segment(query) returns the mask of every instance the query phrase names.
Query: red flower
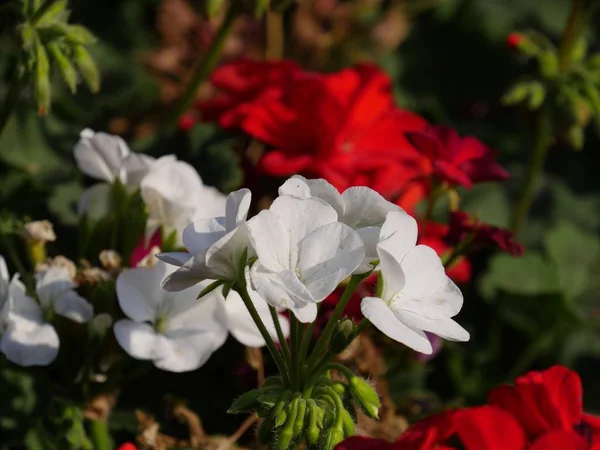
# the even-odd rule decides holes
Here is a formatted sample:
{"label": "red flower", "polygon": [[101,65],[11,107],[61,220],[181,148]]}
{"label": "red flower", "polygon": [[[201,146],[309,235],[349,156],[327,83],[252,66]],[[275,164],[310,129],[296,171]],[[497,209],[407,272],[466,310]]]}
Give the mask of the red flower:
{"label": "red flower", "polygon": [[600,433],[600,419],[583,414],[583,391],[579,375],[565,367],[556,365],[542,372],[530,372],[517,379],[514,386],[501,386],[495,389],[490,393],[489,402],[510,412],[519,422],[529,437],[533,438],[554,431],[561,431],[575,432],[591,441]]}
{"label": "red flower", "polygon": [[494,159],[495,155],[493,151],[476,138],[470,136],[462,137],[452,128],[445,126],[434,126],[425,131],[411,131],[406,133],[407,137],[417,150],[429,159],[433,167],[433,171],[440,179],[453,185],[462,185],[468,188],[472,187],[473,183],[488,181],[499,181],[507,179],[510,175]]}
{"label": "red flower", "polygon": [[[449,229],[448,225],[432,222],[428,222],[420,225],[421,235],[419,238],[419,244],[427,245],[436,251],[440,257],[447,255],[453,249],[443,240],[447,234]],[[462,257],[453,265],[447,271],[447,275],[453,280],[458,283],[466,283],[470,280],[471,274],[471,265],[467,258]]]}
{"label": "red flower", "polygon": [[484,246],[493,246],[513,256],[521,256],[525,250],[522,245],[513,240],[513,233],[509,230],[500,228],[485,224],[471,219],[467,213],[463,212],[452,212],[450,220],[450,226],[449,231],[446,237],[446,241],[450,246],[455,246],[462,242],[466,239],[470,238],[472,243]]}
{"label": "red flower", "polygon": [[178,123],[178,127],[180,131],[184,132],[189,130],[193,127],[195,123],[195,119],[189,114],[184,114],[179,118]]}
{"label": "red flower", "polygon": [[507,46],[511,49],[513,49],[517,48],[524,39],[522,35],[518,33],[510,33],[507,37],[506,42]]}
{"label": "red flower", "polygon": [[261,172],[275,176],[289,176],[297,173],[324,178],[341,191],[353,185],[368,186],[390,199],[409,209],[423,197],[423,187],[418,187],[429,176],[430,164],[407,141],[404,132],[425,130],[427,122],[417,115],[397,108],[394,104],[389,77],[375,66],[365,64],[326,75],[299,71],[294,64],[286,62],[255,62],[244,60],[228,64],[217,70],[212,78],[222,94],[213,101],[199,105],[208,119],[216,119],[222,127],[238,128],[272,147],[260,161],[258,167]]}
{"label": "red flower", "polygon": [[136,446],[134,444],[127,442],[118,447],[117,450],[137,450]]}
{"label": "red flower", "polygon": [[129,267],[136,267],[144,258],[150,254],[151,250],[155,247],[162,248],[162,236],[160,230],[153,235],[147,245],[145,243],[145,237],[143,236],[140,238],[136,247],[131,254],[129,263]]}

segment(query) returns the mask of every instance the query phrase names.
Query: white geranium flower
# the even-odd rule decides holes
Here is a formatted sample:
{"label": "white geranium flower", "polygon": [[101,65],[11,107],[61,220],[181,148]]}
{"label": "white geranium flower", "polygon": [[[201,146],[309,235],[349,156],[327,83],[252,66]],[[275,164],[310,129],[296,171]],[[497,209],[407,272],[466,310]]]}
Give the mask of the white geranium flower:
{"label": "white geranium flower", "polygon": [[334,209],[320,199],[312,198],[305,199],[289,196],[281,196],[274,201],[269,210],[262,211],[247,223],[251,243],[259,259],[253,266],[251,276],[253,286],[264,299],[273,306],[289,308],[301,322],[312,322],[316,318],[317,310],[316,303],[323,301],[336,287],[358,267],[364,256],[364,247],[358,234],[348,226],[337,221],[338,215]]}
{"label": "white geranium flower", "polygon": [[153,165],[148,173],[141,181],[141,195],[149,210],[149,216],[146,228],[146,237],[149,238],[161,225],[168,234],[177,230],[179,237],[185,227],[196,219],[211,217],[224,214],[225,196],[213,188],[204,186],[200,177],[192,166],[182,161],[178,161],[174,155],[167,155],[157,160]]}
{"label": "white geranium flower", "polygon": [[214,291],[201,300],[197,299],[198,289],[187,289],[172,293],[159,288],[161,281],[170,270],[166,264],[160,262],[152,269],[140,268],[124,270],[117,279],[117,297],[122,310],[130,318],[117,321],[114,326],[114,331],[117,341],[128,354],[137,359],[152,360],[155,366],[161,369],[174,372],[183,372],[197,369],[205,363],[214,351],[222,346],[227,337],[227,315],[223,304],[218,297],[218,293]]}
{"label": "white geranium flower", "polygon": [[23,366],[42,366],[50,364],[57,357],[59,346],[59,338],[54,328],[49,324],[44,322],[42,310],[36,301],[26,294],[24,285],[20,282],[17,273],[9,282],[9,275],[4,259],[0,255],[0,351],[13,363]]}
{"label": "white geranium flower", "polygon": [[388,237],[382,240],[377,247],[383,281],[382,297],[365,297],[361,303],[361,311],[378,329],[391,338],[421,353],[432,354],[432,347],[424,331],[435,334],[445,339],[456,341],[469,341],[469,333],[451,319],[461,310],[463,299],[461,291],[447,276],[439,257],[432,248],[422,245],[415,245],[417,240],[417,228],[401,213],[391,212],[383,227],[382,234],[388,233]]}
{"label": "white geranium flower", "polygon": [[294,175],[279,188],[279,195],[290,195],[301,198],[316,197],[329,204],[338,214],[338,221],[347,225],[357,231],[363,241],[365,248],[365,257],[363,261],[355,271],[355,273],[363,273],[372,269],[371,262],[377,259],[377,245],[380,234],[380,229],[386,218],[388,212],[395,211],[403,213],[408,216],[400,207],[388,201],[375,191],[365,186],[351,187],[340,194],[335,187],[323,179],[307,179],[299,175]]}
{"label": "white geranium flower", "polygon": [[91,204],[105,201],[111,184],[118,181],[132,189],[138,188],[143,177],[147,174],[156,159],[145,155],[131,152],[128,146],[120,137],[102,132],[95,132],[90,129],[84,129],[80,135],[80,139],[73,150],[77,165],[82,172],[91,177],[103,181],[85,190],[78,204],[78,213],[82,214],[88,211]]}
{"label": "white geranium flower", "polygon": [[183,233],[183,244],[189,253],[164,253],[156,256],[166,263],[177,266],[177,270],[169,274],[162,283],[163,288],[171,292],[185,289],[207,279],[230,281],[235,281],[239,272],[240,258],[248,246],[248,237],[245,223],[251,200],[251,192],[247,189],[242,189],[229,194],[227,198],[225,216],[199,220],[187,226]]}
{"label": "white geranium flower", "polygon": [[36,290],[42,309],[48,311],[53,311],[57,314],[68,318],[79,323],[87,323],[93,316],[93,308],[91,304],[74,290],[75,286],[70,276],[68,269],[64,267],[51,267],[47,271],[36,274]]}

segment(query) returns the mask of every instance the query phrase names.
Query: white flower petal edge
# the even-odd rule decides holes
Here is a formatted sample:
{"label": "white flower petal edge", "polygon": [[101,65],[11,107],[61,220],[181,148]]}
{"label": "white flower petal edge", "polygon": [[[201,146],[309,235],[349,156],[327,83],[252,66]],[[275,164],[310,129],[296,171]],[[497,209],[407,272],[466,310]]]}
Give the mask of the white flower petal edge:
{"label": "white flower petal edge", "polygon": [[177,292],[168,292],[160,288],[161,280],[176,268],[160,261],[153,269],[139,268],[124,270],[117,279],[117,295],[121,308],[129,318],[118,321],[114,326],[115,337],[123,349],[134,358],[152,360],[155,366],[163,370],[178,372],[194,370],[202,366],[216,349],[221,348],[227,337],[227,315],[220,292],[214,291],[197,301],[198,290],[194,288],[181,290]]}
{"label": "white flower petal edge", "polygon": [[247,223],[250,241],[259,259],[254,265],[251,272],[252,285],[261,296],[272,306],[289,308],[301,322],[311,322],[316,316],[316,303],[321,302],[336,288],[338,284],[356,269],[364,258],[364,247],[358,234],[349,227],[337,221],[337,213],[332,207],[319,199],[281,196],[274,201],[269,210],[261,212]]}
{"label": "white flower petal edge", "polygon": [[[438,255],[431,248],[422,245],[414,246],[412,235],[406,237],[413,226],[401,221],[391,213],[387,217],[398,226],[396,231],[378,245],[378,253],[380,260],[380,268],[383,278],[382,298],[366,297],[361,301],[361,311],[378,329],[391,338],[406,345],[415,350],[427,354],[432,354],[432,346],[423,331],[428,331],[446,339],[461,341],[469,341],[469,333],[451,319],[461,310],[463,299],[461,291],[447,276]],[[410,230],[403,236],[396,236],[403,231]],[[384,224],[384,230],[391,231]]]}
{"label": "white flower petal edge", "polygon": [[120,137],[101,132],[95,132],[90,129],[85,129],[81,132],[80,139],[75,146],[74,151],[74,155],[78,166],[81,171],[90,177],[111,183],[118,179],[123,183],[127,182],[123,168],[123,161],[130,153],[128,146]]}
{"label": "white flower petal edge", "polygon": [[348,188],[342,195],[329,183],[323,179],[307,179],[298,175],[294,175],[279,188],[279,195],[289,195],[300,198],[319,198],[331,206],[338,214],[338,220],[342,223],[349,226],[358,232],[365,248],[365,258],[354,272],[358,274],[367,272],[374,267],[369,263],[377,259],[376,252],[376,247],[380,233],[379,230],[390,212],[402,214],[415,221],[398,206],[386,200],[377,192],[369,188],[361,186]]}
{"label": "white flower petal edge", "polygon": [[84,298],[80,296],[74,291],[75,285],[71,279],[68,270],[62,267],[51,267],[50,269],[37,275],[36,289],[42,309],[53,309],[55,313],[61,315],[79,323],[87,323],[93,316],[93,307]]}
{"label": "white flower petal edge", "polygon": [[234,281],[239,273],[240,258],[249,243],[245,220],[247,216],[251,200],[251,192],[247,189],[242,189],[229,194],[226,201],[226,216],[199,220],[187,226],[183,232],[183,244],[190,253],[187,258],[181,253],[166,253],[156,255],[161,260],[179,268],[164,278],[162,285],[165,290],[172,292],[187,288],[207,279],[230,281]]}

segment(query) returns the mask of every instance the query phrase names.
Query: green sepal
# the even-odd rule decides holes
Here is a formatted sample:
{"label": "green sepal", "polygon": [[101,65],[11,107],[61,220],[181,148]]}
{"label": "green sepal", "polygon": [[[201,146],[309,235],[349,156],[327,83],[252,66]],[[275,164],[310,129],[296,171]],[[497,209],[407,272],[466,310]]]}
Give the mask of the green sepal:
{"label": "green sepal", "polygon": [[98,92],[100,85],[100,78],[97,66],[88,52],[83,45],[73,45],[73,58],[82,76],[92,93]]}
{"label": "green sepal", "polygon": [[202,290],[200,292],[197,297],[198,300],[224,284],[226,283],[222,280],[217,280],[211,283]]}
{"label": "green sepal", "polygon": [[269,392],[276,392],[282,389],[276,386],[254,389],[243,394],[235,400],[227,411],[227,413],[231,414],[235,414],[253,411],[259,404],[259,397]]}
{"label": "green sepal", "polygon": [[47,47],[63,79],[73,94],[76,92],[77,86],[77,72],[58,44],[54,42],[53,43],[49,43]]}

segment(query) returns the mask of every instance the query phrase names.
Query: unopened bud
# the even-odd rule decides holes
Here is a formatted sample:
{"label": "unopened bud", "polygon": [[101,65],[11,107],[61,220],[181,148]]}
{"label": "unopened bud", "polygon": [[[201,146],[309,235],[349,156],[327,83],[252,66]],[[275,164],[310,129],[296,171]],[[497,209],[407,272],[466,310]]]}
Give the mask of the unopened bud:
{"label": "unopened bud", "polygon": [[108,281],[112,279],[111,275],[107,272],[97,267],[88,267],[81,270],[77,275],[76,283],[84,285],[94,285],[103,282]]}
{"label": "unopened bud", "polygon": [[75,62],[83,78],[87,84],[91,92],[95,93],[99,90],[100,84],[100,78],[98,70],[95,63],[90,55],[83,45],[75,45],[73,48],[73,54]]}
{"label": "unopened bud", "polygon": [[381,405],[379,397],[376,391],[367,381],[360,377],[356,376],[350,379],[348,384],[350,393],[354,400],[365,413],[368,417],[376,419],[378,418],[378,412]]}
{"label": "unopened bud", "polygon": [[323,450],[333,450],[337,444],[341,442],[344,438],[344,433],[342,428],[337,426],[327,430],[321,447],[319,447]]}
{"label": "unopened bud", "polygon": [[57,256],[46,260],[46,261],[36,264],[35,269],[37,273],[45,272],[51,268],[57,267],[66,269],[69,276],[71,280],[75,279],[77,275],[77,269],[75,263],[69,259],[61,255]]}
{"label": "unopened bud", "polygon": [[35,49],[36,58],[35,62],[34,89],[35,98],[38,108],[38,115],[45,115],[49,108],[51,96],[50,75],[50,67],[48,57],[46,50],[39,40],[36,40]]}
{"label": "unopened bud", "polygon": [[296,419],[298,414],[299,408],[299,404],[301,399],[299,393],[295,393],[292,399],[289,413],[285,424],[283,428],[279,434],[278,439],[276,445],[276,450],[288,450],[289,447],[295,435],[295,429]]}
{"label": "unopened bud", "polygon": [[161,249],[157,246],[153,246],[147,255],[139,261],[136,267],[153,268],[158,263],[158,259],[156,257],[157,254],[161,253]]}
{"label": "unopened bud", "polygon": [[336,354],[341,352],[351,343],[355,336],[354,333],[355,326],[353,321],[347,318],[337,322],[332,335],[330,348],[333,353]]}
{"label": "unopened bud", "polygon": [[48,44],[48,49],[55,63],[56,67],[58,67],[60,74],[72,93],[76,93],[77,83],[77,73],[75,69],[69,60],[63,52],[58,44],[53,42],[53,43]]}
{"label": "unopened bud", "polygon": [[306,432],[306,437],[309,445],[315,445],[318,441],[320,436],[321,430],[318,425],[318,420],[319,416],[318,411],[319,407],[313,399],[309,399],[307,402],[307,409],[308,409],[306,417],[308,418],[308,422]]}
{"label": "unopened bud", "polygon": [[72,43],[84,45],[89,45],[95,43],[97,39],[89,30],[83,26],[79,25],[68,25],[65,30],[65,38]]}
{"label": "unopened bud", "polygon": [[345,409],[344,408],[341,412],[342,416],[342,424],[344,435],[347,437],[354,435],[355,429],[355,425],[353,420],[349,412]]}
{"label": "unopened bud", "polygon": [[298,404],[298,409],[295,423],[294,428],[294,436],[300,435],[303,430],[305,418],[307,411],[307,404],[305,398],[300,398]]}

